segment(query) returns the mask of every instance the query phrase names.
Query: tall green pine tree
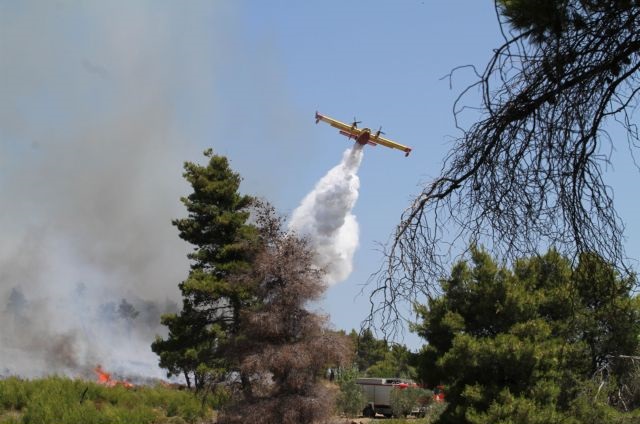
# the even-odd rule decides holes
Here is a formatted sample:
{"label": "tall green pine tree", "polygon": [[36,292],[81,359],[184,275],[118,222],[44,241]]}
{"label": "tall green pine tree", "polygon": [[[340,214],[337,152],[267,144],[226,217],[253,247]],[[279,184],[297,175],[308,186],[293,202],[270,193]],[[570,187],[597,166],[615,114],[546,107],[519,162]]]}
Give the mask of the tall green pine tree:
{"label": "tall green pine tree", "polygon": [[194,385],[198,389],[203,387],[207,379],[221,378],[234,367],[230,360],[219,353],[227,340],[238,331],[240,311],[252,301],[252,295],[245,286],[234,284],[232,275],[247,271],[256,250],[257,233],[254,226],[247,223],[254,198],[239,194],[241,176],[232,171],[226,158],[215,154],[209,149],[203,153],[209,160],[205,166],[189,162],[185,163],[183,176],[191,185],[194,191],[187,197],[180,198],[188,212],[188,217],[173,220],[172,224],[178,228],[180,237],[194,246],[194,250],[186,256],[192,261],[188,278],[179,285],[183,298],[183,306],[181,312],[162,316],[162,324],[168,327],[169,333],[166,339],[158,337],[151,348],[160,358],[160,366],[167,369],[169,375],[183,374],[189,386]]}

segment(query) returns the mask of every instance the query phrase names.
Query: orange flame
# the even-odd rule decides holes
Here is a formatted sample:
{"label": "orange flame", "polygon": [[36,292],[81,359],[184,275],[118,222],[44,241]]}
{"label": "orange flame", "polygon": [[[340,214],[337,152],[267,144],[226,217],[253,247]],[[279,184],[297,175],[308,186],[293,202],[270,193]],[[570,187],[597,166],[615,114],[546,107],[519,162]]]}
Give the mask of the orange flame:
{"label": "orange flame", "polygon": [[123,386],[127,388],[131,388],[135,385],[125,380],[115,380],[111,379],[111,374],[107,372],[103,369],[101,365],[97,365],[94,369],[94,371],[97,375],[97,380],[99,384],[105,385],[109,387],[113,387],[119,385]]}
{"label": "orange flame", "polygon": [[109,385],[110,385],[111,379],[110,374],[104,371],[101,365],[97,365],[94,369],[94,372],[97,374],[98,382],[102,384]]}

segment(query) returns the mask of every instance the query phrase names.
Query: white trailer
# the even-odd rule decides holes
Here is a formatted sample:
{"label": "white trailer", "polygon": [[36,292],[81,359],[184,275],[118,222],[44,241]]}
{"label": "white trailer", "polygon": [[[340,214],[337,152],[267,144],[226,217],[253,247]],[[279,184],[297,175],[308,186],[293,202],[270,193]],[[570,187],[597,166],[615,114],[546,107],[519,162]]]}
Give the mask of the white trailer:
{"label": "white trailer", "polygon": [[356,381],[362,388],[367,400],[367,405],[363,411],[363,416],[368,417],[374,417],[376,413],[384,415],[386,417],[391,417],[393,413],[391,406],[390,398],[391,390],[395,388],[418,387],[416,383],[411,380],[396,378],[358,378]]}

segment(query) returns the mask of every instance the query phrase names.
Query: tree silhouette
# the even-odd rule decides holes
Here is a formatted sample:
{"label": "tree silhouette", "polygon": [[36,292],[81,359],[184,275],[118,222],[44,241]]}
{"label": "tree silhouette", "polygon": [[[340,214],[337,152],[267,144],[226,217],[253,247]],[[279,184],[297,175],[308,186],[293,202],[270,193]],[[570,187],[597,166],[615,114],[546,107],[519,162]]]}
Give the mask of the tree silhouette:
{"label": "tree silhouette", "polygon": [[[511,260],[552,246],[573,259],[583,252],[595,252],[623,272],[629,269],[623,245],[623,223],[614,207],[612,190],[605,181],[603,173],[608,166],[615,146],[635,154],[640,144],[637,127],[632,118],[638,100],[640,59],[640,6],[634,1],[530,0],[496,0],[496,9],[505,42],[495,50],[484,71],[476,73],[479,80],[461,93],[454,106],[456,124],[461,132],[445,161],[439,177],[426,185],[403,215],[386,253],[388,260],[374,280],[371,319],[379,319],[386,330],[395,331],[403,313],[402,303],[439,294],[438,281],[445,275],[448,264],[466,252],[460,247],[481,244],[502,260]],[[477,106],[469,102],[469,95],[480,92],[482,97],[476,109],[480,118],[465,129],[460,124],[464,112]],[[627,135],[616,141],[608,131],[617,123]]]}

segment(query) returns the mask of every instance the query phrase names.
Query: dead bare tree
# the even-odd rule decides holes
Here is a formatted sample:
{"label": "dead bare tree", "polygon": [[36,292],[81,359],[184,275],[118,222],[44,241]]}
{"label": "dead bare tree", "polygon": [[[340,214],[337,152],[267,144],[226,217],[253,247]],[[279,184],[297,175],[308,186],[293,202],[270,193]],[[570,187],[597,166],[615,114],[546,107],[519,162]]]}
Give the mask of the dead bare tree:
{"label": "dead bare tree", "polygon": [[256,296],[256,306],[241,313],[239,334],[229,345],[227,354],[239,358],[240,367],[232,402],[222,412],[217,422],[223,424],[247,423],[280,424],[317,423],[326,422],[333,413],[333,394],[321,380],[328,366],[347,365],[352,349],[348,337],[327,330],[326,318],[307,309],[308,302],[316,300],[324,293],[326,286],[322,279],[323,273],[313,265],[313,253],[305,240],[282,230],[282,223],[270,207],[263,207],[257,220],[263,247],[253,264],[251,272],[240,277],[239,283],[247,285]]}
{"label": "dead bare tree", "polygon": [[[607,129],[617,122],[626,132],[626,141],[615,140],[616,146],[626,146],[633,156],[640,145],[637,127],[632,118],[640,88],[640,7],[636,1],[616,1],[548,0],[544,2],[554,12],[526,16],[542,10],[536,7],[526,8],[526,1],[510,2],[496,0],[496,12],[505,41],[493,54],[477,81],[461,94],[454,105],[454,116],[461,133],[445,161],[439,177],[427,184],[403,215],[395,233],[385,251],[388,260],[372,280],[370,319],[387,332],[397,332],[399,322],[406,317],[404,305],[437,294],[438,282],[454,259],[464,253],[466,246],[481,242],[494,256],[508,260],[552,247],[572,257],[582,252],[596,252],[624,272],[630,269],[623,245],[623,223],[614,206],[612,189],[602,177],[610,162],[615,142]],[[466,129],[461,126],[462,113],[470,108],[469,95],[481,92],[481,103],[476,110],[481,117]],[[523,11],[510,10],[511,5],[523,5]]]}

